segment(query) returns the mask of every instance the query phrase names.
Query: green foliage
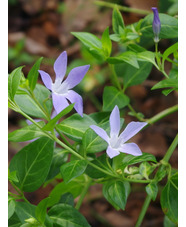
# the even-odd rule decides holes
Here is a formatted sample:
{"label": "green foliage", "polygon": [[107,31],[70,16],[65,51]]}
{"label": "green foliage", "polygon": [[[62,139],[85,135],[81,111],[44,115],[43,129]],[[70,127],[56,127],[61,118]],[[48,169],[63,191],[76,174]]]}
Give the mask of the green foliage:
{"label": "green foliage", "polygon": [[46,215],[48,203],[49,198],[48,197],[46,198],[41,201],[40,202],[37,206],[35,210],[35,215],[38,221],[42,224],[44,224],[46,217]]}
{"label": "green foliage", "polygon": [[111,53],[112,47],[112,43],[109,36],[109,27],[107,27],[103,33],[101,41],[102,43],[102,48],[104,53],[106,57],[109,57]]}
{"label": "green foliage", "polygon": [[26,146],[15,155],[12,159],[9,167],[11,172],[12,171],[16,171],[19,182],[15,182],[16,185],[22,190],[27,192],[31,192],[37,190],[44,182],[47,176],[51,163],[53,154],[53,150],[54,142],[48,138],[41,138]]}
{"label": "green foliage", "polygon": [[175,174],[171,176],[164,188],[161,194],[161,198],[160,199],[161,205],[163,212],[167,215],[170,220],[176,224],[178,223],[178,173],[175,173]]}
{"label": "green foliage", "polygon": [[36,85],[39,73],[38,71],[40,67],[41,62],[43,58],[44,57],[42,57],[38,59],[29,72],[27,78],[28,78],[29,86],[32,91],[34,90]]}
{"label": "green foliage", "polygon": [[66,183],[70,182],[73,178],[80,176],[85,170],[87,166],[87,162],[84,160],[73,160],[75,161],[71,161],[62,165],[60,169],[61,174],[63,179],[64,179],[65,184]]}
{"label": "green foliage", "polygon": [[127,96],[120,91],[116,88],[112,86],[105,86],[103,93],[103,111],[112,111],[116,104],[119,107],[117,108],[122,108],[128,105],[129,104],[129,100],[128,96]]}
{"label": "green foliage", "polygon": [[158,191],[158,187],[157,183],[153,182],[149,184],[145,187],[145,189],[148,195],[150,195],[153,201],[155,201],[155,200],[157,196]]}
{"label": "green foliage", "polygon": [[53,222],[53,226],[55,227],[60,226],[69,227],[79,227],[77,226],[86,227],[90,227],[90,226],[86,220],[76,209],[71,206],[67,204],[57,204],[50,209],[48,213],[50,217]]}
{"label": "green foliage", "polygon": [[9,197],[8,202],[8,219],[10,219],[14,213],[15,211],[15,202],[13,198]]}
{"label": "green foliage", "polygon": [[73,140],[77,141],[81,141],[84,133],[89,127],[91,125],[97,124],[96,123],[92,118],[85,114],[84,113],[82,118],[79,114],[73,114],[73,115],[66,119],[56,126],[56,128],[63,132],[66,135]]}
{"label": "green foliage", "polygon": [[104,197],[108,200],[108,202],[112,204],[117,210],[122,209],[124,210],[126,205],[127,199],[130,192],[130,184],[128,182],[114,181],[107,181],[103,186],[103,193]]}
{"label": "green foliage", "polygon": [[113,10],[112,17],[112,22],[113,30],[115,34],[120,34],[120,29],[123,29],[124,31],[125,27],[124,22],[121,14],[119,10],[118,9],[117,5],[116,5]]}
{"label": "green foliage", "polygon": [[139,172],[144,178],[149,179],[149,175],[152,173],[155,168],[156,167],[151,165],[147,162],[144,162],[140,164],[139,168]]}

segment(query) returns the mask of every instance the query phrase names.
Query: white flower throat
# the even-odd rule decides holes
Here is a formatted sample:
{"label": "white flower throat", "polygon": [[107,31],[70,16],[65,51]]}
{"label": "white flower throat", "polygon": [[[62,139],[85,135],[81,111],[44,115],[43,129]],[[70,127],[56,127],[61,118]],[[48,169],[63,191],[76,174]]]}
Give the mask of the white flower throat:
{"label": "white flower throat", "polygon": [[52,91],[58,94],[62,94],[61,95],[68,93],[69,88],[68,87],[67,83],[63,82],[62,84],[61,81],[62,80],[56,80],[55,83],[52,84]]}

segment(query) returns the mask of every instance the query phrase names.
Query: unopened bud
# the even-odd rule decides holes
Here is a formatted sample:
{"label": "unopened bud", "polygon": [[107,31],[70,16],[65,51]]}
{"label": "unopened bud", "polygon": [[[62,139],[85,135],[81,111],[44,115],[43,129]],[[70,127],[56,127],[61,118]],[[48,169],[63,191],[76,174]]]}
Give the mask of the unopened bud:
{"label": "unopened bud", "polygon": [[153,24],[152,25],[153,31],[155,38],[154,36],[154,40],[156,43],[159,42],[159,35],[161,27],[161,23],[159,18],[159,14],[157,9],[156,7],[152,7],[152,10],[154,14]]}

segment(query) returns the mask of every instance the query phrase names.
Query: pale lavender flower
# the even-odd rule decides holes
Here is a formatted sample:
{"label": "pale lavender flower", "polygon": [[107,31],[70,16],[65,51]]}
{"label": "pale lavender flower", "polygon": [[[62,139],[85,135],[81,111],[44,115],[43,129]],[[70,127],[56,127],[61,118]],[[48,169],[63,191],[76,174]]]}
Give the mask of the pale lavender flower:
{"label": "pale lavender flower", "polygon": [[56,76],[54,84],[49,74],[41,70],[39,70],[39,72],[41,76],[43,82],[48,89],[52,91],[52,97],[54,109],[56,110],[57,114],[59,113],[69,105],[69,100],[71,103],[75,103],[74,107],[77,112],[82,116],[83,116],[83,102],[82,98],[79,94],[72,90],[71,89],[75,87],[78,83],[79,84],[87,72],[90,66],[91,65],[86,65],[77,67],[71,70],[67,78],[63,81],[66,72],[67,66],[67,55],[66,51],[63,51],[56,60],[54,64],[54,69]]}
{"label": "pale lavender flower", "polygon": [[130,154],[135,156],[139,156],[143,154],[137,144],[133,143],[126,143],[126,142],[140,131],[143,127],[147,125],[147,123],[145,122],[130,122],[122,133],[119,136],[120,128],[120,115],[119,111],[118,106],[115,106],[111,113],[109,121],[110,121],[110,136],[108,136],[107,132],[103,129],[95,125],[91,125],[90,128],[92,128],[95,132],[97,134],[104,140],[108,143],[108,146],[106,152],[109,157],[112,158],[120,154],[120,152]]}
{"label": "pale lavender flower", "polygon": [[155,42],[159,42],[159,35],[161,27],[161,23],[159,17],[158,9],[156,7],[152,7],[152,10],[154,14],[153,24],[152,25],[154,36],[155,36],[154,39]]}

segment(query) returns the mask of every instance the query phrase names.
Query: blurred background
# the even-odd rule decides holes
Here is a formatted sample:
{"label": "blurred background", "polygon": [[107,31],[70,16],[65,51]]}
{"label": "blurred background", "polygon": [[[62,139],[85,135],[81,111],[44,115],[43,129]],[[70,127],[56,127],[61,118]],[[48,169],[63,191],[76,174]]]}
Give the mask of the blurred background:
{"label": "blurred background", "polygon": [[[41,65],[41,69],[48,72],[54,79],[55,75],[53,69],[53,64],[55,60],[62,51],[66,50],[68,55],[68,73],[72,67],[88,64],[91,65],[90,69],[80,85],[76,88],[83,97],[84,103],[84,112],[87,114],[98,111],[102,108],[102,95],[104,86],[109,84],[109,69],[105,64],[93,58],[75,37],[70,33],[79,31],[84,32],[90,32],[100,37],[107,26],[112,27],[112,8],[101,6],[95,0],[8,0],[8,59],[9,73],[15,68],[21,65],[25,65],[23,71],[26,76],[34,63],[39,57],[43,56],[44,58]],[[133,190],[129,197],[125,211],[117,211],[102,197],[102,189],[100,185],[92,186],[88,196],[85,200],[80,210],[92,226],[101,227],[129,227],[133,226],[137,219],[145,197],[144,186],[139,184],[132,187]],[[151,91],[151,87],[160,80],[162,79],[162,75],[153,68],[151,73],[147,80],[141,85],[133,86],[127,89],[127,95],[131,97],[131,103],[137,111],[141,112],[148,118],[173,105],[177,104],[177,92],[173,92],[166,97],[158,90]],[[155,124],[144,131],[145,139],[139,134],[132,140],[139,145],[143,152],[151,153],[156,156],[159,161],[162,158],[177,132],[177,114],[174,113]],[[106,2],[115,3],[124,6],[151,11],[151,7],[158,7],[160,12],[175,15],[177,12],[177,1],[171,0],[111,0]],[[161,210],[159,201],[160,195],[158,195],[156,201],[151,203],[143,223],[144,227],[151,226],[162,227],[164,215]],[[53,186],[48,184],[46,188],[41,188],[33,193],[28,193],[27,198],[31,203],[36,204],[42,199],[47,197]],[[25,124],[23,117],[9,109],[9,132],[13,131]],[[136,22],[145,16],[140,14],[121,12],[126,25]],[[23,147],[26,143],[17,143],[9,142],[9,161],[13,155]],[[162,52],[171,44],[171,40],[161,40],[159,47]],[[173,167],[177,169],[177,152],[174,153],[170,161]],[[126,123],[136,119],[126,114],[128,110],[125,110],[124,115]],[[144,44],[145,47],[153,51],[153,39],[151,44]],[[166,71],[171,67],[168,63]],[[113,48],[118,49],[113,42]],[[40,77],[38,83],[42,83]]]}

